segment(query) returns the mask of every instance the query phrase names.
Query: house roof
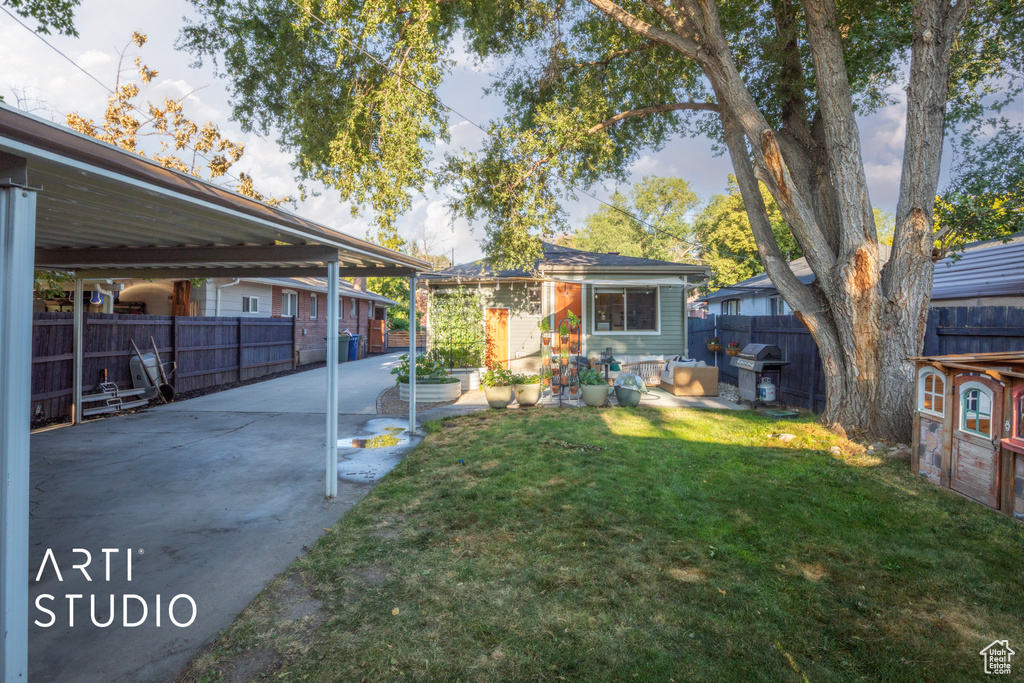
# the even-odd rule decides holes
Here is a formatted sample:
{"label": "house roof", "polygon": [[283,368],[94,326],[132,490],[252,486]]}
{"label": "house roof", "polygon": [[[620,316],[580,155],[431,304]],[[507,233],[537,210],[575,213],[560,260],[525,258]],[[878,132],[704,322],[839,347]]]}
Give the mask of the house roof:
{"label": "house roof", "polygon": [[1018,233],[1005,242],[1001,239],[989,240],[970,244],[959,254],[938,261],[934,268],[932,300],[971,298],[989,296],[1024,295],[1024,271],[1021,267],[1024,262],[1024,233]]}
{"label": "house roof", "polygon": [[[327,278],[321,277],[293,277],[291,278],[254,278],[244,279],[244,281],[301,289],[326,294],[328,290]],[[398,303],[372,291],[356,289],[352,282],[342,279],[339,283],[339,291],[341,296],[372,301],[387,306],[399,305]]]}
{"label": "house roof", "polygon": [[149,159],[0,103],[0,182],[39,189],[36,201],[35,267],[73,270],[82,277],[163,277],[168,278],[320,274],[328,261],[338,260],[345,275],[407,275],[431,269],[429,263],[344,234],[278,208],[274,208],[198,178],[163,167]]}
{"label": "house roof", "polygon": [[444,270],[423,274],[422,279],[437,281],[468,281],[506,279],[544,279],[552,276],[578,274],[626,274],[636,276],[650,275],[655,276],[683,275],[703,277],[709,274],[709,268],[703,264],[686,264],[643,258],[625,256],[615,253],[589,252],[542,241],[543,256],[535,265],[535,270],[519,269],[494,270],[483,260],[458,265]]}

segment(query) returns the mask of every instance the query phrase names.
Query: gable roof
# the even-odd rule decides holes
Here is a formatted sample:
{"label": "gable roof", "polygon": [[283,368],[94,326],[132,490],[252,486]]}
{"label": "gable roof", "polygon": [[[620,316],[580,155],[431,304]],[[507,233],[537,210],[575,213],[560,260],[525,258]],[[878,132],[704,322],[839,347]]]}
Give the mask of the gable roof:
{"label": "gable roof", "polygon": [[636,276],[649,275],[695,275],[703,277],[709,274],[709,267],[703,264],[687,264],[621,255],[616,253],[589,252],[542,241],[543,256],[535,263],[535,270],[519,269],[493,270],[484,259],[442,270],[423,274],[422,279],[438,281],[461,281],[492,280],[509,278],[528,279],[543,279],[552,275],[589,273],[628,274]]}
{"label": "gable roof", "polygon": [[1021,267],[1024,262],[1024,233],[1016,233],[1005,243],[1001,238],[969,244],[960,254],[940,260],[934,265],[932,300],[971,298],[989,296],[1024,295],[1024,271]]}
{"label": "gable roof", "polygon": [[[327,294],[328,289],[327,277],[292,277],[290,278],[243,278],[244,281],[261,283]],[[398,305],[398,303],[372,291],[356,289],[353,283],[343,279],[339,279],[339,292],[341,296],[346,297],[367,300],[386,306]]]}

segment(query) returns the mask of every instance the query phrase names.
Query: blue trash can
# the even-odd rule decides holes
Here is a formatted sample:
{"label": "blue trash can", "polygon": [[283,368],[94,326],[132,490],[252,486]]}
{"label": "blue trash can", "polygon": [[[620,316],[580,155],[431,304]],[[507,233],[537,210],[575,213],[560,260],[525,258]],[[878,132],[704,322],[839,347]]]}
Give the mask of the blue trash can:
{"label": "blue trash can", "polygon": [[353,335],[349,338],[348,355],[348,360],[356,360],[358,357],[358,350],[360,341],[362,335]]}

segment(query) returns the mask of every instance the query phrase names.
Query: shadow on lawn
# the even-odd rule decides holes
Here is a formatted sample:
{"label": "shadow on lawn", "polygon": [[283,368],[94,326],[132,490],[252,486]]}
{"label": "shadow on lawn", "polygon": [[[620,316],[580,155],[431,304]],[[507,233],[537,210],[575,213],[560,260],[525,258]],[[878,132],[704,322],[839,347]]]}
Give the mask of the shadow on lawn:
{"label": "shadow on lawn", "polygon": [[[248,611],[216,643],[222,653],[277,648],[285,675],[300,679],[523,680],[533,679],[614,680],[964,680],[983,677],[978,651],[996,638],[1024,643],[1024,584],[1020,560],[1024,537],[1021,526],[917,480],[903,463],[858,454],[831,456],[830,445],[848,445],[809,420],[778,423],[752,413],[643,409],[486,412],[429,425],[429,437],[300,561],[298,566],[325,606],[326,618],[303,643],[281,646],[273,610]],[[771,437],[782,430],[796,435],[787,445]]]}

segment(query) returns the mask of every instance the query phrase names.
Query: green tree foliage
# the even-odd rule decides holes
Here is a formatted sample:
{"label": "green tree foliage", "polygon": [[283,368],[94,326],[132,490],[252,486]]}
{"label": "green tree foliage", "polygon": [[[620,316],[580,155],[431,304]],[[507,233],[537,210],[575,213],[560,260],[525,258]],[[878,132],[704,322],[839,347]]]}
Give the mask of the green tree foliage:
{"label": "green tree foliage", "polygon": [[455,368],[482,367],[486,345],[483,314],[483,305],[481,297],[477,292],[458,287],[452,291],[432,295],[429,304],[430,328],[430,345],[432,357],[446,367]]}
{"label": "green tree foliage", "polygon": [[676,261],[695,256],[697,251],[687,213],[697,205],[699,200],[687,181],[679,178],[644,177],[630,192],[628,197],[616,192],[611,199],[612,206],[605,206],[585,219],[585,225],[572,236],[572,243],[576,248],[600,252],[617,252],[627,256]]}
{"label": "green tree foliage", "polygon": [[[745,208],[735,177],[730,176],[727,193],[713,196],[694,221],[694,233],[702,248],[701,256],[711,268],[712,278],[704,291],[712,291],[746,279],[764,271]],[[761,185],[761,191],[773,231],[787,261],[798,258],[803,254],[768,190]]]}
{"label": "green tree foliage", "polygon": [[79,4],[81,0],[2,0],[3,5],[12,9],[22,17],[34,19],[38,22],[36,32],[44,34],[50,34],[52,29],[60,34],[77,37],[78,33],[74,26],[74,10]]}
{"label": "green tree foliage", "polygon": [[384,278],[367,278],[367,289],[381,295],[398,303],[399,304],[388,309],[388,329],[395,330],[409,330],[408,306],[409,294],[408,280],[404,278],[392,277]]}

